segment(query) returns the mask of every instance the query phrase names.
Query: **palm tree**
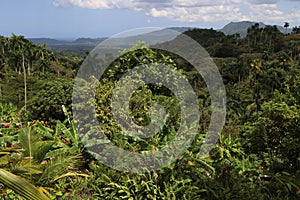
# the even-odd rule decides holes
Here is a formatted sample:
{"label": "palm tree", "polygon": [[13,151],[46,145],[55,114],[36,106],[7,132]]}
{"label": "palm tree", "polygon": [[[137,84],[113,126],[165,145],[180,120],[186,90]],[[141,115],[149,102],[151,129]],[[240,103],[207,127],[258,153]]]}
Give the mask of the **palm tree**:
{"label": "palm tree", "polygon": [[244,77],[248,76],[249,73],[248,66],[244,63],[240,61],[241,62],[236,63],[236,64],[234,71],[238,74],[238,83],[240,86],[241,81],[245,78]]}
{"label": "palm tree", "polygon": [[39,70],[41,70],[43,75],[45,72],[45,68],[49,66],[48,57],[49,53],[47,49],[46,50],[46,45],[42,44],[40,44],[36,46],[36,57],[38,58],[39,62]]}
{"label": "palm tree", "polygon": [[278,66],[282,67],[282,69],[287,70],[289,70],[292,64],[292,59],[286,52],[282,51],[278,52],[278,58],[277,56],[278,62]]}
{"label": "palm tree", "polygon": [[55,53],[51,52],[49,55],[49,60],[51,61],[50,68],[58,75],[56,76],[60,76],[61,72],[63,69],[63,67],[59,61],[58,57]]}
{"label": "palm tree", "polygon": [[13,58],[14,62],[15,71],[20,73],[19,65],[20,61],[20,54],[21,48],[22,44],[21,46],[22,39],[17,36],[14,33],[9,39],[9,44],[10,56]]}
{"label": "palm tree", "polygon": [[264,43],[268,43],[267,48],[268,46],[268,50],[266,51],[270,51],[271,49],[272,42],[273,28],[272,26],[267,26],[264,28],[265,32]]}
{"label": "palm tree", "polygon": [[27,63],[27,72],[29,76],[31,73],[31,69],[33,65],[33,63],[32,63],[35,58],[35,47],[34,43],[33,43],[30,41],[28,41],[25,45],[24,49],[26,57]]}
{"label": "palm tree", "polygon": [[254,59],[251,63],[250,66],[254,75],[255,80],[254,83],[254,90],[253,97],[255,101],[256,107],[256,111],[260,110],[260,109],[261,101],[260,103],[261,96],[260,91],[261,93],[261,84],[258,80],[258,76],[263,66],[262,60],[258,59]]}
{"label": "palm tree", "polygon": [[[14,34],[12,34],[12,37],[8,40],[10,40],[10,44],[13,52],[12,52],[15,57],[17,66],[19,63],[20,59],[22,64],[21,64],[23,72],[24,79],[24,109],[26,112],[27,100],[27,80],[25,64],[25,48],[26,42],[29,42],[23,37],[25,36],[18,36]],[[21,69],[19,67],[19,73],[21,73]]]}
{"label": "palm tree", "polygon": [[241,40],[241,35],[239,33],[235,33],[234,35],[234,39],[236,43],[236,45],[239,45],[239,41]]}
{"label": "palm tree", "polygon": [[297,56],[300,51],[300,42],[296,40],[291,40],[288,45],[290,47],[291,51],[291,56],[294,61],[295,61]]}
{"label": "palm tree", "polygon": [[290,25],[289,22],[285,22],[284,26],[285,30],[285,35],[287,33],[287,29]]}
{"label": "palm tree", "polygon": [[300,26],[295,26],[294,28],[293,26],[292,33],[295,34],[299,34],[300,32]]}
{"label": "palm tree", "polygon": [[8,69],[7,68],[8,64],[7,63],[7,57],[3,54],[0,53],[0,80],[1,78],[1,77],[5,77],[7,74]]}
{"label": "palm tree", "polygon": [[0,36],[0,43],[1,49],[3,56],[6,52],[5,51],[7,50],[8,44],[8,38],[4,37],[5,36]]}
{"label": "palm tree", "polygon": [[257,23],[255,23],[252,27],[254,35],[254,47],[257,43],[257,37],[259,30],[259,24]]}

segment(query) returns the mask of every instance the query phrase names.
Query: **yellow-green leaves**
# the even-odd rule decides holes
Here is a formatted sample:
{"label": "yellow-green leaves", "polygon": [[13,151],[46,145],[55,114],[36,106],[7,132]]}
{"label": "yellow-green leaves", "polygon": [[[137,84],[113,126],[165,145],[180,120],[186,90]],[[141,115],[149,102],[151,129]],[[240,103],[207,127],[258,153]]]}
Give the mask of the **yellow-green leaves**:
{"label": "yellow-green leaves", "polygon": [[4,184],[6,186],[10,188],[25,198],[29,200],[49,200],[49,198],[30,183],[19,177],[7,171],[0,169],[0,182]]}

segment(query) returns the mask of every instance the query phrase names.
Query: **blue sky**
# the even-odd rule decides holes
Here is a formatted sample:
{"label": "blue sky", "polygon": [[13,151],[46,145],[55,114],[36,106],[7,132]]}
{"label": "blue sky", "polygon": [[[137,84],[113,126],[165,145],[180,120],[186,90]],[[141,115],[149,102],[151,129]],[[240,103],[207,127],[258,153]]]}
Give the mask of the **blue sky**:
{"label": "blue sky", "polygon": [[136,28],[151,27],[163,27],[186,26],[217,29],[222,27],[231,21],[240,21],[244,20],[253,21],[260,21],[270,24],[276,24],[283,25],[286,20],[291,24],[291,27],[300,25],[300,0],[198,0],[0,0],[0,35],[10,36],[13,33],[30,37],[70,38],[85,37],[104,37],[111,36],[120,32]]}

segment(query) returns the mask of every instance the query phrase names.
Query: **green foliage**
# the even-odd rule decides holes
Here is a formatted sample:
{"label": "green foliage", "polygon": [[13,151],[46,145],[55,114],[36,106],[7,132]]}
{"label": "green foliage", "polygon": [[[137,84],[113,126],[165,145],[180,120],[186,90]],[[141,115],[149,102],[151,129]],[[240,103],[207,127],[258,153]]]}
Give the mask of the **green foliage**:
{"label": "green foliage", "polygon": [[62,107],[63,105],[67,107],[67,110],[71,110],[72,96],[73,82],[72,80],[64,79],[59,78],[51,81],[44,82],[40,87],[39,93],[34,96],[28,103],[28,111],[27,116],[28,114],[28,119],[35,120],[40,120],[47,121],[53,123],[57,120],[63,121],[66,117],[63,111]]}
{"label": "green foliage", "polygon": [[192,29],[194,30],[190,30],[183,33],[189,36],[195,40],[202,46],[206,48],[207,47],[215,45],[215,44],[223,42],[226,38],[225,34],[221,32],[211,29]]}
{"label": "green foliage", "polygon": [[[191,180],[187,179],[177,179],[173,176],[167,176],[167,178],[163,172],[150,172],[143,174],[128,174],[120,172],[117,172],[104,166],[97,164],[99,165],[92,165],[91,167],[94,175],[91,180],[93,184],[93,190],[96,191],[95,196],[100,199],[157,199],[193,199],[196,197],[193,191],[199,188],[191,185]],[[103,171],[107,172],[104,174],[101,172]]]}
{"label": "green foliage", "polygon": [[273,52],[278,52],[283,44],[283,32],[282,34],[274,24],[274,26],[270,26],[268,25],[263,28],[259,27],[259,23],[255,23],[252,27],[248,28],[247,35],[245,41],[244,41],[253,51],[258,52],[268,51]]}
{"label": "green foliage", "polygon": [[289,105],[284,102],[276,102],[276,99],[280,98],[281,94],[277,92],[274,100],[263,104],[262,109],[257,116],[258,117],[256,121],[246,126],[244,135],[245,139],[245,144],[248,150],[259,155],[264,156],[264,154],[268,154],[267,158],[271,168],[276,172],[281,171],[284,169],[288,171],[294,171],[300,167],[299,158],[300,157],[299,144],[300,143],[298,129],[299,131],[299,125],[300,115],[298,106]]}
{"label": "green foliage", "polygon": [[226,44],[217,44],[209,48],[208,50],[211,56],[223,58],[230,57],[237,57],[243,52],[234,44],[230,44],[224,43]]}
{"label": "green foliage", "polygon": [[[98,121],[106,136],[118,147],[141,153],[151,153],[164,146],[174,138],[180,123],[180,110],[178,100],[170,90],[159,85],[150,84],[142,86],[132,94],[130,100],[130,117],[137,125],[144,126],[151,123],[151,107],[157,103],[163,106],[168,114],[163,128],[155,136],[148,138],[140,138],[124,135],[112,115],[111,98],[114,88],[121,77],[135,67],[141,65],[164,64],[180,73],[189,81],[199,98],[201,121],[197,136],[185,153],[172,164],[156,171],[142,174],[131,174],[114,170],[98,162],[84,147],[105,144],[108,140],[92,141],[80,137],[84,130],[89,128],[89,118],[82,113],[83,129],[76,130],[70,111],[73,80],[66,78],[73,76],[83,59],[75,55],[58,56],[50,51],[43,45],[33,45],[24,38],[15,35],[10,38],[0,37],[0,99],[7,104],[0,103],[0,171],[9,176],[1,176],[0,194],[2,199],[23,199],[26,184],[37,193],[32,184],[43,187],[51,199],[278,199],[299,199],[300,191],[300,143],[299,130],[300,112],[299,37],[296,26],[293,34],[287,35],[281,34],[275,27],[269,26],[262,28],[255,25],[248,29],[248,35],[242,39],[238,35],[228,36],[214,30],[191,30],[186,33],[205,47],[214,58],[226,85],[227,99],[227,120],[218,142],[209,154],[200,158],[198,154],[205,137],[210,119],[210,98],[204,82],[189,63],[176,55],[148,48],[142,43],[122,52],[122,55],[109,66],[101,80],[91,77],[91,83],[82,82],[82,92],[96,86],[95,98],[85,104],[74,105],[80,107],[95,106]],[[24,73],[26,76],[28,104],[26,114],[24,109],[19,110],[25,103]],[[170,76],[165,76],[166,80],[172,80]],[[22,64],[23,59],[25,70]]]}
{"label": "green foliage", "polygon": [[[153,147],[158,148],[162,146],[173,138],[180,122],[178,101],[172,92],[165,87],[151,84],[145,85],[133,93],[130,99],[130,114],[133,121],[140,126],[145,126],[151,122],[150,109],[156,103],[162,104],[168,114],[168,118],[163,129],[153,137],[145,139],[138,139],[123,135],[118,125],[112,116],[111,107],[111,99],[110,99],[117,82],[121,75],[127,72],[132,68],[137,66],[150,64],[159,66],[158,63],[166,65],[174,68],[174,61],[168,56],[163,55],[152,49],[148,48],[141,43],[129,50],[125,50],[123,55],[117,60],[107,69],[103,79],[99,81],[95,80],[96,85],[98,85],[95,96],[96,100],[96,113],[98,120],[101,124],[101,128],[110,140],[123,148],[136,151],[147,151]],[[166,81],[174,80],[170,77],[166,76]],[[135,50],[138,48],[142,48],[139,50]]]}
{"label": "green foliage", "polygon": [[[72,121],[69,125],[69,127],[67,122],[63,123],[58,121],[55,131],[47,126],[47,123],[35,121],[29,124],[25,127],[18,129],[13,129],[5,134],[0,136],[1,141],[0,152],[0,167],[22,177],[27,179],[27,181],[38,185],[49,186],[56,182],[71,177],[86,177],[89,175],[79,172],[84,163],[82,159],[81,153],[83,149],[79,140],[77,132]],[[10,187],[19,194],[21,190],[27,191],[25,189],[25,182],[23,183],[23,187],[19,186],[15,182],[16,188],[13,187],[12,183],[4,182],[5,187]],[[10,127],[6,127],[2,130],[8,129],[9,131]],[[17,178],[13,177],[17,182]],[[4,192],[7,193],[7,188]]]}
{"label": "green foliage", "polygon": [[49,198],[36,188],[32,185],[26,181],[19,177],[18,177],[11,173],[4,170],[0,169],[0,182],[1,182],[29,200],[48,200]]}

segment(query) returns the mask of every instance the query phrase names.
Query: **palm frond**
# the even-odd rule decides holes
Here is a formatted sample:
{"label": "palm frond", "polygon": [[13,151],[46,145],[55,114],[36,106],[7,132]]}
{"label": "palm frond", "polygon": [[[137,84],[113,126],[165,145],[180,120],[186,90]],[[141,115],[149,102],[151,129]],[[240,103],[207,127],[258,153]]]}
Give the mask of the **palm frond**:
{"label": "palm frond", "polygon": [[56,157],[50,160],[48,164],[40,178],[39,181],[48,182],[52,182],[56,179],[55,178],[63,175],[70,172],[71,171],[76,171],[82,165],[83,161],[83,160],[82,156],[66,156],[65,154],[58,157]]}
{"label": "palm frond", "polygon": [[35,186],[21,178],[7,171],[0,169],[0,182],[14,191],[25,198],[29,200],[49,200],[49,199],[46,195],[39,191]]}
{"label": "palm frond", "polygon": [[31,128],[27,128],[21,133],[20,133],[18,138],[19,138],[20,143],[25,150],[23,154],[25,157],[28,156],[33,158],[39,161],[40,162],[43,160],[46,154],[51,148],[54,143],[53,141],[42,141],[40,135],[37,134],[31,131]]}
{"label": "palm frond", "polygon": [[85,174],[76,173],[72,172],[70,172],[65,174],[64,174],[60,176],[54,178],[53,181],[53,182],[65,177],[75,176],[90,177],[89,175]]}
{"label": "palm frond", "polygon": [[28,175],[41,174],[43,173],[43,168],[41,164],[35,160],[31,160],[30,158],[26,159],[23,159],[16,164],[10,171],[15,174],[19,175],[28,176]]}

